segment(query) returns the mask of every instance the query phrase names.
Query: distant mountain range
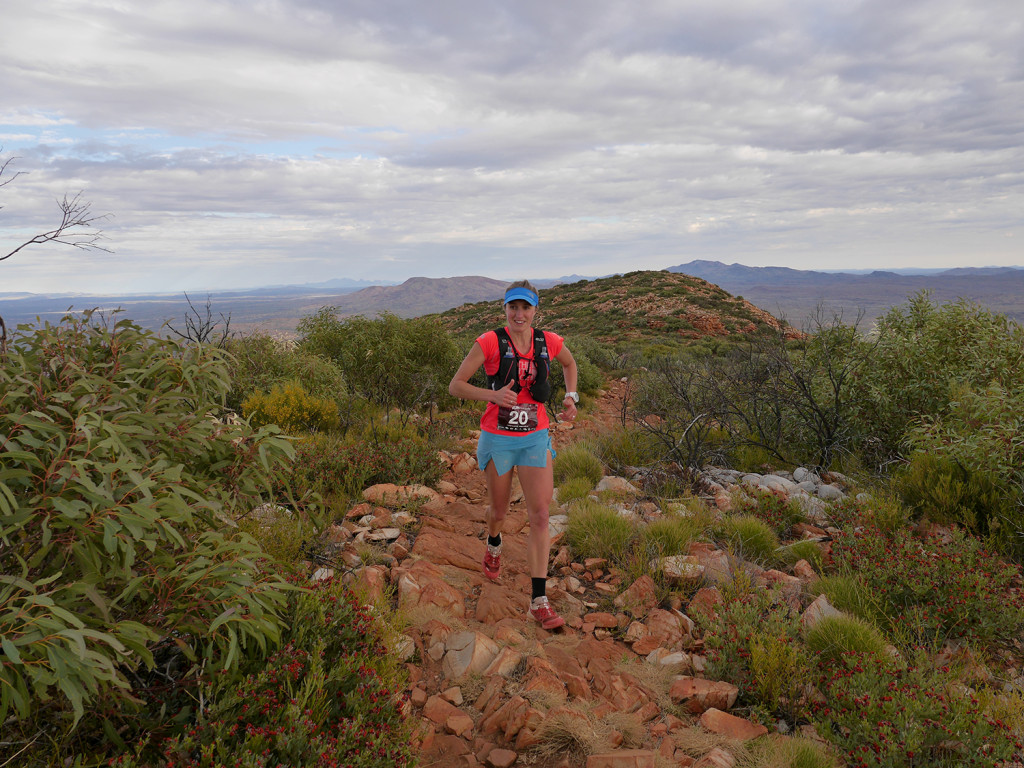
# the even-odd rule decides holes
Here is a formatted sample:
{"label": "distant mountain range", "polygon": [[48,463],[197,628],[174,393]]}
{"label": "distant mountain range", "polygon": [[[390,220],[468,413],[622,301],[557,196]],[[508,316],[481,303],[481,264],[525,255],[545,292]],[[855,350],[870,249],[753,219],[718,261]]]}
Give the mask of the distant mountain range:
{"label": "distant mountain range", "polygon": [[666,270],[703,278],[800,327],[820,304],[829,314],[841,312],[847,322],[852,322],[862,310],[865,324],[871,323],[893,306],[904,303],[911,295],[928,290],[935,301],[946,302],[962,298],[971,300],[1024,324],[1024,268],[1016,267],[957,268],[925,274],[909,274],[890,271],[874,271],[866,274],[832,273],[776,267],[754,267],[710,261],[692,261]]}
{"label": "distant mountain range", "polygon": [[[694,261],[664,270],[702,278],[800,328],[821,304],[828,313],[840,312],[849,323],[863,310],[865,325],[918,291],[929,290],[935,300],[948,301],[964,297],[1024,323],[1024,268],[1004,267],[960,268],[922,274],[877,271],[866,274],[824,272],[777,267],[753,267],[709,261]],[[405,318],[440,312],[466,304],[500,299],[507,281],[479,276],[443,278],[414,277],[400,284],[367,286],[364,281],[338,279],[303,285],[271,286],[248,290],[189,294],[194,306],[203,311],[208,299],[214,317],[230,316],[233,330],[257,329],[291,335],[300,319],[327,305],[335,306],[340,316],[373,315],[386,311]],[[144,327],[158,329],[168,321],[179,328],[189,307],[183,294],[163,295],[143,294],[116,296],[0,294],[0,313],[10,326],[39,318],[54,321],[69,309],[80,311],[96,307],[108,311],[121,307],[126,315]],[[601,278],[572,275],[560,278],[533,281],[540,288]]]}

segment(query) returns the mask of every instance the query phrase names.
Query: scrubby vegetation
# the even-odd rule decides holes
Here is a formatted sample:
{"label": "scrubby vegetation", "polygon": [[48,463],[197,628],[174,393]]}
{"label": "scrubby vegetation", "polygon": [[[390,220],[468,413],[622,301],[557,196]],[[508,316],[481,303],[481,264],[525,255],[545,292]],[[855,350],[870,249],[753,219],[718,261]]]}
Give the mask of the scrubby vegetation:
{"label": "scrubby vegetation", "polygon": [[[940,307],[921,295],[888,313],[871,333],[829,317],[798,335],[692,277],[640,273],[544,293],[552,330],[588,329],[569,342],[580,364],[584,409],[610,376],[629,377],[616,427],[560,449],[554,466],[559,503],[568,517],[564,540],[575,562],[597,557],[622,587],[649,575],[659,605],[681,607],[714,582],[723,601],[691,612],[710,676],[739,686],[739,712],[775,730],[811,726],[833,746],[766,739],[736,752],[741,765],[1002,765],[1024,750],[1021,628],[1024,624],[1024,449],[1022,442],[1024,331],[966,301]],[[157,766],[302,765],[402,766],[416,762],[402,708],[403,670],[387,651],[387,605],[370,610],[336,581],[309,587],[307,559],[324,556],[312,544],[374,483],[437,485],[442,475],[438,454],[475,425],[480,406],[452,403],[446,385],[477,331],[470,315],[460,316],[466,336],[454,336],[434,319],[338,318],[328,307],[303,321],[300,340],[285,344],[260,335],[225,339],[221,347],[159,338],[130,324],[89,316],[17,331],[0,368],[0,764]],[[707,464],[761,472],[804,466],[866,491],[816,510],[770,490],[712,491],[721,510],[709,507],[694,480]],[[640,725],[565,714],[545,723],[547,742],[578,756],[616,736],[639,744]],[[669,574],[711,550],[721,555],[714,578]],[[690,339],[705,313],[727,311],[726,335]],[[817,594],[839,612],[807,625],[798,610]],[[595,490],[605,473],[631,477],[644,501],[634,505],[630,489]],[[812,570],[803,595],[785,573],[765,571]],[[364,543],[366,563],[388,556]],[[598,608],[613,610],[613,594],[603,593]],[[651,313],[661,297],[673,311]],[[606,308],[635,307],[623,318]]]}
{"label": "scrubby vegetation", "polygon": [[[404,737],[394,704],[396,673],[373,640],[372,624],[342,592],[307,597],[284,577],[296,563],[275,563],[260,538],[270,535],[276,541],[314,539],[323,514],[310,483],[294,483],[294,443],[279,428],[338,428],[332,418],[314,418],[273,395],[278,382],[310,366],[326,375],[309,379],[321,400],[295,390],[329,416],[335,412],[339,373],[299,351],[267,354],[264,371],[250,358],[246,387],[270,387],[254,424],[225,415],[224,403],[236,388],[228,373],[241,363],[228,352],[212,347],[162,339],[129,323],[89,315],[17,331],[0,365],[0,721],[3,725],[0,760],[26,766],[65,764],[93,765],[136,744],[135,765],[222,764],[224,753],[262,765],[268,748],[289,765],[318,764],[322,754],[359,755],[359,765],[388,766],[402,763]],[[276,696],[268,682],[288,678],[295,696],[322,710],[311,725],[306,709],[280,702],[293,723],[272,738],[265,726],[278,718],[264,712],[265,725],[237,713],[247,697]]]}

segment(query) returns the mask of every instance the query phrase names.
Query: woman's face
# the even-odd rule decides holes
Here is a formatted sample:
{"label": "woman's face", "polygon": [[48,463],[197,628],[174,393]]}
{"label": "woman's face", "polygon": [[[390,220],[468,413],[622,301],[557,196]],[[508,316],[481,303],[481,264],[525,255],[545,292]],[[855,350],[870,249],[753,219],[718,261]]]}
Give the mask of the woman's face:
{"label": "woman's face", "polygon": [[510,330],[526,330],[531,328],[536,312],[536,307],[521,299],[517,299],[505,304],[505,308],[507,323]]}

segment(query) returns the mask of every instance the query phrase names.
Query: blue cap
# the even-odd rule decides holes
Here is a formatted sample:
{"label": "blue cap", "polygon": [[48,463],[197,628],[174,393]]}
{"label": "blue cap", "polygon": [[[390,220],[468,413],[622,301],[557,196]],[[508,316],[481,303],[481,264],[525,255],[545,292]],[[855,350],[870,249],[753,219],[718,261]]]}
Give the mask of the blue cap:
{"label": "blue cap", "polygon": [[537,306],[539,302],[538,294],[525,287],[514,287],[505,292],[504,303],[506,304],[514,300],[523,300],[532,306]]}

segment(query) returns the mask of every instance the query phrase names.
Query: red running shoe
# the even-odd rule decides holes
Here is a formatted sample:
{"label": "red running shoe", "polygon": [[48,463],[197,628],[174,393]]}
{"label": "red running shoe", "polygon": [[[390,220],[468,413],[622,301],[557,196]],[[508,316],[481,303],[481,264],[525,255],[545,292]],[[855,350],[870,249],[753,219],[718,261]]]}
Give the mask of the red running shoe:
{"label": "red running shoe", "polygon": [[493,580],[498,577],[500,570],[500,547],[494,547],[490,545],[486,545],[483,561],[483,572],[489,579]]}
{"label": "red running shoe", "polygon": [[566,622],[563,618],[559,616],[551,606],[546,596],[535,599],[531,604],[530,613],[533,618],[538,621],[545,630],[555,629],[560,627]]}

